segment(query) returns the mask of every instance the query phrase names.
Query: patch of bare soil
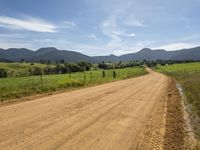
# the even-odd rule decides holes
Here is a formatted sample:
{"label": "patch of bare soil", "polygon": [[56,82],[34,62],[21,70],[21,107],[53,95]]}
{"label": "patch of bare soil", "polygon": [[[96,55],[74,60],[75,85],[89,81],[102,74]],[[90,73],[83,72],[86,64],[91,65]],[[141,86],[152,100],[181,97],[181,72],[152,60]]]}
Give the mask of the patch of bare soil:
{"label": "patch of bare soil", "polygon": [[167,150],[188,150],[193,149],[194,143],[193,145],[193,141],[190,138],[189,133],[187,127],[187,121],[184,116],[184,111],[182,103],[182,98],[177,88],[176,89],[176,84],[174,80],[171,80],[171,83],[169,87],[167,102],[166,117],[166,125],[164,141],[164,149]]}
{"label": "patch of bare soil", "polygon": [[[101,85],[49,96],[30,101],[26,101],[21,103],[17,103],[0,107],[0,148],[8,150],[13,149],[17,150],[34,149],[49,150],[47,149],[80,150],[119,150],[144,149],[144,147],[140,146],[140,142],[144,140],[145,134],[149,123],[157,115],[156,111],[162,104],[162,98],[165,97],[168,85],[168,78],[161,74],[150,71],[149,74],[141,77],[114,82]],[[156,125],[161,122],[155,122]],[[150,138],[151,134],[146,136]],[[157,140],[157,139],[153,137],[151,138]]]}
{"label": "patch of bare soil", "polygon": [[141,77],[110,83],[59,94],[36,99],[32,101],[27,101],[20,103],[16,103],[0,107],[0,149],[10,150],[33,150],[37,149],[46,150],[58,149],[69,150],[150,150],[154,149],[157,150],[161,149],[174,150],[189,149],[187,138],[187,132],[185,128],[185,122],[182,111],[180,95],[172,83],[169,90],[169,79],[164,75],[148,70],[149,74]]}

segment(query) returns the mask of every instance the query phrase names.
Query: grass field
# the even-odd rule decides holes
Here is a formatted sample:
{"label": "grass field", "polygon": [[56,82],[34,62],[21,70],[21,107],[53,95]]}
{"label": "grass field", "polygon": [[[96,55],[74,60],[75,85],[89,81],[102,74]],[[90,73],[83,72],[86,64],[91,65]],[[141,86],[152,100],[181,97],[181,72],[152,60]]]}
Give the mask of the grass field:
{"label": "grass field", "polygon": [[134,77],[142,75],[146,73],[144,69],[145,68],[133,67],[135,68],[117,69],[115,70],[116,72],[116,78],[113,78],[113,72],[114,70],[106,70],[105,73],[105,77],[102,77],[102,70],[98,70],[83,72],[79,72],[68,74],[48,75],[44,75],[41,81],[41,76],[18,77],[16,77],[4,78],[0,79],[0,101],[4,101],[9,99],[18,98],[31,95],[59,90],[73,88],[90,85],[99,84],[112,81],[123,79],[131,77]]}
{"label": "grass field", "polygon": [[[43,64],[35,63],[31,65],[31,63],[6,63],[0,62],[0,69],[4,69],[7,70],[8,74],[8,77],[14,77],[29,76],[30,72],[29,74],[29,69],[33,69],[34,67],[38,67],[43,69],[44,68],[47,66],[46,64]],[[53,66],[51,65],[49,65],[49,66]]]}
{"label": "grass field", "polygon": [[157,67],[157,71],[164,73],[175,78],[182,86],[184,90],[185,94],[187,98],[187,105],[189,105],[191,109],[190,108],[191,112],[190,113],[192,120],[196,133],[197,137],[200,139],[200,116],[200,63],[189,63],[185,64],[177,64],[166,66],[159,66]]}

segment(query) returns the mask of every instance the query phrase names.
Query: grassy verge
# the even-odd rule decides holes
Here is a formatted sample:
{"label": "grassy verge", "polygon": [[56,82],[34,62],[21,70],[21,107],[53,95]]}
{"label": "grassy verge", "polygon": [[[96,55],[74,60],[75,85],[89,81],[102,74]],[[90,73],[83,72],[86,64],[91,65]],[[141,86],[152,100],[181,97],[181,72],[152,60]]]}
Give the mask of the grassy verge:
{"label": "grassy verge", "polygon": [[[46,75],[42,77],[42,81],[40,76],[18,77],[4,78],[0,79],[0,99],[1,101],[5,101],[9,99],[13,99],[31,95],[38,94],[55,91],[60,90],[73,88],[98,84],[109,82],[122,79],[133,77],[135,77],[146,74],[144,68],[134,67],[132,68],[121,69],[111,70],[106,70],[105,73],[105,77],[103,77],[103,75],[102,70],[90,71],[84,72],[79,72],[70,74],[50,75]],[[113,71],[117,72],[116,73],[116,78],[113,77]]]}
{"label": "grassy verge", "polygon": [[186,64],[177,64],[166,66],[159,66],[156,68],[158,72],[164,73],[176,79],[182,86],[186,96],[187,100],[187,104],[190,109],[189,113],[190,113],[191,120],[194,128],[195,134],[198,140],[200,140],[200,63],[188,63]]}

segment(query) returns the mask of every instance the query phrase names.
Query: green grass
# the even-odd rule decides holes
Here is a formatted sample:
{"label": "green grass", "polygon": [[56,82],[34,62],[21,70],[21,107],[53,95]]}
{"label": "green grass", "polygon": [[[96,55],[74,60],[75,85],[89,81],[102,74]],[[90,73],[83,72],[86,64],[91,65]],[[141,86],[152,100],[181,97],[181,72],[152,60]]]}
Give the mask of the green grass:
{"label": "green grass", "polygon": [[166,66],[159,66],[157,67],[157,71],[164,73],[176,79],[182,86],[186,96],[187,100],[187,105],[190,106],[190,116],[191,116],[195,131],[198,138],[200,139],[200,96],[200,63],[189,63],[185,64],[177,64]]}
{"label": "green grass", "polygon": [[102,74],[102,70],[98,70],[90,71],[85,72],[85,82],[84,79],[84,73],[82,72],[72,73],[70,78],[70,74],[51,75],[47,75],[43,76],[43,80],[41,82],[41,77],[39,76],[20,77],[16,77],[4,78],[0,79],[0,101],[4,101],[9,99],[18,98],[31,95],[59,90],[73,88],[98,84],[127,78],[134,77],[146,74],[145,70],[142,68],[136,67],[132,67],[134,68],[118,69],[115,70],[117,75],[115,79],[113,77],[113,70],[106,70],[105,72],[105,76],[103,79]]}
{"label": "green grass", "polygon": [[[14,77],[29,76],[30,72],[29,73],[29,69],[31,69],[35,67],[45,68],[47,65],[44,64],[34,63],[32,66],[31,63],[6,63],[0,62],[0,68],[3,69],[7,70],[8,74],[8,77]],[[53,65],[48,65],[50,66],[51,66]]]}

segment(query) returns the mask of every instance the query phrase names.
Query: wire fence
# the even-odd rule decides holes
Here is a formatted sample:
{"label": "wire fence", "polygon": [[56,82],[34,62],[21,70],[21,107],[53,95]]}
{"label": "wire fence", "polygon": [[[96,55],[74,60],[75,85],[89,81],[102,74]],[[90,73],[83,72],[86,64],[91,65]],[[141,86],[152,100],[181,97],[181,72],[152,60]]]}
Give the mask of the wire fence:
{"label": "wire fence", "polygon": [[104,83],[108,82],[137,76],[145,74],[145,72],[143,68],[125,68],[127,69],[105,70],[96,70],[81,72],[63,74],[43,75],[34,76],[22,77],[16,77],[4,78],[0,79],[0,100],[2,100],[10,98],[16,98],[24,96],[32,95],[37,93],[41,93],[55,91],[55,90],[71,88],[90,85]]}

